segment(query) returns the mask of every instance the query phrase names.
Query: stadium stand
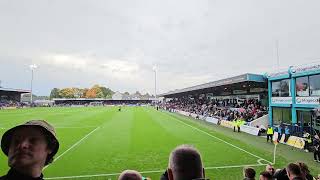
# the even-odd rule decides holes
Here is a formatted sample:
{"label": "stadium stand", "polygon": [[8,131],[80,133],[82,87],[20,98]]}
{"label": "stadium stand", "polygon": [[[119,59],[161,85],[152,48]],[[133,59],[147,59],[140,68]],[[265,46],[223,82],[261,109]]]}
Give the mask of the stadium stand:
{"label": "stadium stand", "polygon": [[161,104],[161,107],[168,110],[180,110],[204,116],[214,117],[218,117],[225,120],[231,121],[240,117],[244,117],[245,121],[250,122],[262,116],[267,114],[267,107],[261,105],[261,101],[253,99],[245,100],[241,103],[237,102],[236,99],[232,100],[222,100],[214,99],[210,100],[196,99],[176,99],[165,103]]}
{"label": "stadium stand", "polygon": [[7,109],[18,108],[28,106],[28,104],[26,103],[21,103],[21,94],[28,93],[30,93],[30,91],[26,90],[16,89],[4,88],[0,88],[0,109]]}
{"label": "stadium stand", "polygon": [[116,100],[97,98],[91,98],[93,99],[87,98],[54,98],[52,99],[54,106],[65,107],[76,107],[83,106],[81,107],[94,106],[99,106],[118,105],[140,105],[151,104],[152,100]]}

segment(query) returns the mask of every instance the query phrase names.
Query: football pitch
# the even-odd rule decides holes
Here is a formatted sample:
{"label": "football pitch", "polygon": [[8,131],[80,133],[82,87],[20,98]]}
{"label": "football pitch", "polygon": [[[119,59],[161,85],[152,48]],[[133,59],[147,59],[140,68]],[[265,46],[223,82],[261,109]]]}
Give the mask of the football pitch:
{"label": "football pitch", "polygon": [[[151,107],[123,107],[120,113],[116,107],[88,107],[86,108],[39,108],[29,109],[7,110],[0,111],[0,134],[1,136],[7,129],[16,125],[32,119],[44,119],[50,122],[56,129],[60,144],[60,148],[56,156],[54,162],[45,168],[44,172],[46,179],[117,179],[119,173],[126,169],[134,169],[140,171],[144,177],[149,177],[152,179],[159,179],[161,175],[167,167],[169,154],[177,146],[183,144],[190,144],[197,148],[201,153],[206,172],[206,177],[213,179],[242,179],[242,169],[246,166],[253,166],[259,172],[264,169],[265,165],[272,161],[272,154],[261,149],[258,149],[238,140],[217,132],[208,124],[204,124],[195,120],[168,112],[158,111]],[[0,175],[5,174],[8,169],[6,156],[1,152],[0,159]]]}

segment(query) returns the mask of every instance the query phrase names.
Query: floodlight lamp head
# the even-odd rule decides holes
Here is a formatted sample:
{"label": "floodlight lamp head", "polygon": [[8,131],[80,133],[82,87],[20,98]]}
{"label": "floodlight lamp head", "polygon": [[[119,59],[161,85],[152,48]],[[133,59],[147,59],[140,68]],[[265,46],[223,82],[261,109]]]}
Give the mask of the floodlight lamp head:
{"label": "floodlight lamp head", "polygon": [[156,71],[157,69],[156,65],[155,64],[152,68],[153,71]]}
{"label": "floodlight lamp head", "polygon": [[29,66],[31,68],[29,69],[33,69],[32,70],[37,68],[38,66],[35,64],[33,64]]}

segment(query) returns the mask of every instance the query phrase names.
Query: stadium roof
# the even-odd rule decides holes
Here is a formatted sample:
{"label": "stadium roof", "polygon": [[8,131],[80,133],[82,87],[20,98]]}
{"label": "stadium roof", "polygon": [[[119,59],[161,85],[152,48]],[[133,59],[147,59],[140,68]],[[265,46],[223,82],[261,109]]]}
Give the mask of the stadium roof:
{"label": "stadium roof", "polygon": [[21,93],[29,93],[32,91],[28,90],[19,89],[5,88],[1,88],[0,86],[0,91],[12,92]]}
{"label": "stadium roof", "polygon": [[246,73],[241,75],[228,78],[220,80],[214,81],[207,83],[194,86],[186,88],[176,90],[168,92],[168,93],[161,94],[158,96],[165,96],[182,93],[188,92],[205,89],[217,87],[222,86],[229,85],[237,83],[246,82],[264,83],[266,82],[266,78],[263,75]]}

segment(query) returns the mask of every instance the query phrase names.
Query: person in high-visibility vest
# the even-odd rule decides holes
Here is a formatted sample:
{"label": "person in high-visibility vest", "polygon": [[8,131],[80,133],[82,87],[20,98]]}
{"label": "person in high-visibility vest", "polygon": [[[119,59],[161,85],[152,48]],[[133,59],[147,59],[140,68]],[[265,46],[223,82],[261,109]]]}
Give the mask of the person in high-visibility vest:
{"label": "person in high-visibility vest", "polygon": [[306,152],[309,152],[310,150],[310,146],[312,142],[312,140],[311,136],[308,132],[304,131],[303,137],[305,142],[305,144],[304,148]]}
{"label": "person in high-visibility vest", "polygon": [[237,120],[235,118],[232,122],[233,127],[234,131],[235,132],[236,132],[237,122]]}
{"label": "person in high-visibility vest", "polygon": [[242,124],[242,119],[240,117],[239,120],[238,118],[236,122],[237,130],[239,133],[240,131],[240,127]]}
{"label": "person in high-visibility vest", "polygon": [[267,133],[267,142],[269,142],[269,138],[270,138],[270,142],[272,143],[272,139],[274,132],[273,127],[269,125],[268,124]]}

